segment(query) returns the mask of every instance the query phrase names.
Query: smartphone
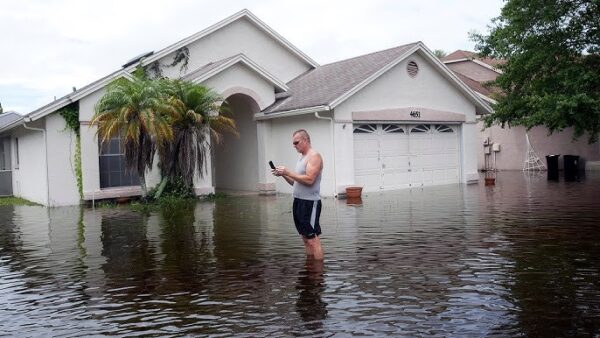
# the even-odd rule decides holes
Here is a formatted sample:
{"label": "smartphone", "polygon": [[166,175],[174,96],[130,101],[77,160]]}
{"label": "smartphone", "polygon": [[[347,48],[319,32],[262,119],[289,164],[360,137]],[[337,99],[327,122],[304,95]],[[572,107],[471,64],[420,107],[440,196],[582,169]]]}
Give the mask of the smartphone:
{"label": "smartphone", "polygon": [[276,169],[276,168],[272,161],[270,161],[268,162],[270,167],[272,168],[270,169]]}

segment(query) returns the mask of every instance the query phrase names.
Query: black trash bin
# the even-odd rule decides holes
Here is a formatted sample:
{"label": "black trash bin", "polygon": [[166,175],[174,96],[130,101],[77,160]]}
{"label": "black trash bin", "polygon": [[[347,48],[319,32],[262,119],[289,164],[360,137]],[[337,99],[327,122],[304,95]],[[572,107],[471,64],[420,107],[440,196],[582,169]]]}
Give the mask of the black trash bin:
{"label": "black trash bin", "polygon": [[570,181],[574,181],[579,179],[579,156],[575,155],[564,155],[563,159],[564,161],[564,172],[565,180]]}
{"label": "black trash bin", "polygon": [[558,166],[559,162],[559,156],[561,155],[548,155],[546,156],[547,166],[547,172],[548,180],[559,180],[559,171]]}

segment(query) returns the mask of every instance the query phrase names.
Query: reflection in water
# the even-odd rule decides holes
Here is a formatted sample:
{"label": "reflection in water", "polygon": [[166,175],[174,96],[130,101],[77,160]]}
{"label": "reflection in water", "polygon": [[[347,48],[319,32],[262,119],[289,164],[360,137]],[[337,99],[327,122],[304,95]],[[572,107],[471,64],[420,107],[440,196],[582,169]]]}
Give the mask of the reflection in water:
{"label": "reflection in water", "polygon": [[110,209],[18,207],[0,207],[0,331],[0,335],[41,336],[92,336],[96,335],[193,336],[333,336],[597,336],[600,332],[600,210],[597,199],[600,194],[600,175],[590,175],[580,182],[548,182],[545,176],[499,173],[495,185],[447,186],[362,195],[362,205],[325,198],[322,219],[325,262],[303,261],[305,257],[292,222],[290,196],[264,197],[253,196],[231,197],[213,202],[183,203],[145,214],[122,208]]}
{"label": "reflection in water", "polygon": [[299,275],[296,288],[300,292],[296,304],[296,310],[305,323],[306,328],[313,330],[321,329],[323,325],[323,321],[327,316],[327,303],[323,301],[322,294],[326,287],[323,273],[324,261],[322,260],[307,259],[305,265],[305,270],[301,271]]}

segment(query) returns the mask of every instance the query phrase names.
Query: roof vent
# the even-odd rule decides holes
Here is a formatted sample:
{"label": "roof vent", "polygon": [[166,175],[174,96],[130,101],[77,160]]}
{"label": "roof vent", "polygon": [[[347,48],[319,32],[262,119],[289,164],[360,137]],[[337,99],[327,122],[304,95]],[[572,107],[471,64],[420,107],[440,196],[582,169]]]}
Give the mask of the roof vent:
{"label": "roof vent", "polygon": [[416,62],[414,61],[410,61],[407,65],[407,71],[409,75],[411,78],[415,78],[416,77],[419,70],[419,68]]}

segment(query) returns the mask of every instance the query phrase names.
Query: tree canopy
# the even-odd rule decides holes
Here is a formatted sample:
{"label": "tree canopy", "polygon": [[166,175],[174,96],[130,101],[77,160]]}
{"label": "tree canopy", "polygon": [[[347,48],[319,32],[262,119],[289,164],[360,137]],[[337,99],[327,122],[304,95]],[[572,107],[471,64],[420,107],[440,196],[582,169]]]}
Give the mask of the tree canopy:
{"label": "tree canopy", "polygon": [[507,60],[500,67],[501,73],[493,83],[503,91],[494,108],[496,113],[484,117],[487,126],[497,123],[503,125],[521,125],[529,128],[540,125],[547,127],[550,132],[560,131],[567,127],[573,127],[575,137],[580,137],[587,131],[590,143],[598,140],[600,129],[600,0],[507,0],[499,16],[491,21],[489,35],[475,34],[471,35],[481,56],[487,56]]}
{"label": "tree canopy", "polygon": [[436,57],[440,59],[446,56],[447,56],[447,54],[444,50],[440,49],[435,49],[433,52],[433,53]]}

